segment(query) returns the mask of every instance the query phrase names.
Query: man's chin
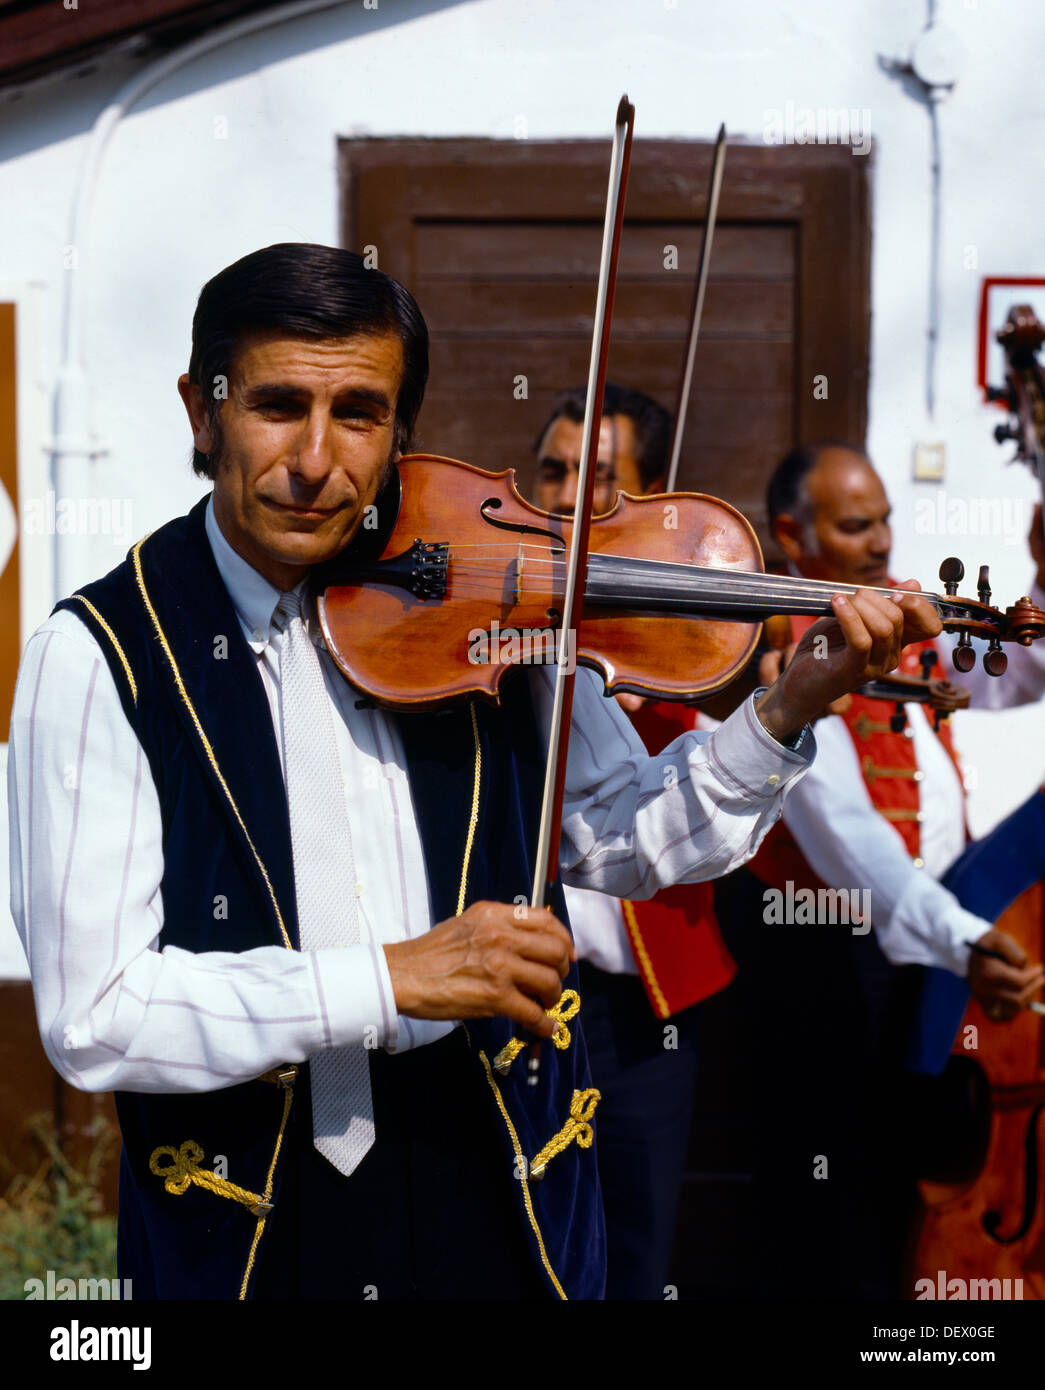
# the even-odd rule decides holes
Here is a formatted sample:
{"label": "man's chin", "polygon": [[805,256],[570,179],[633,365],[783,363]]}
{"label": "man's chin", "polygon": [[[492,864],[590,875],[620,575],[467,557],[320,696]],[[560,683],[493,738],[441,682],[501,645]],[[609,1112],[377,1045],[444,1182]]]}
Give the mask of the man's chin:
{"label": "man's chin", "polygon": [[343,526],[329,527],[305,525],[298,526],[290,525],[274,533],[270,532],[266,549],[273,558],[286,565],[312,567],[332,559],[344,549],[351,539],[353,528]]}
{"label": "man's chin", "polygon": [[866,586],[885,586],[888,582],[888,571],[884,566],[870,570],[863,571],[854,582],[859,585]]}

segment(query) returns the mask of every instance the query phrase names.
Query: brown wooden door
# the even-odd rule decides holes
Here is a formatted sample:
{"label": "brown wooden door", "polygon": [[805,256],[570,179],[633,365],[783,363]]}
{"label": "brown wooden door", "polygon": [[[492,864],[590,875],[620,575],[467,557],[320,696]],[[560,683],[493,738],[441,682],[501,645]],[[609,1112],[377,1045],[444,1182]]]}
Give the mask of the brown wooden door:
{"label": "brown wooden door", "polygon": [[[345,140],[341,147],[344,246],[376,248],[378,264],[413,290],[432,330],[432,374],[419,426],[419,447],[494,469],[515,466],[525,491],[532,473],[532,446],[558,390],[586,381],[610,142],[536,143],[532,142]],[[729,149],[679,486],[723,496],[749,515],[764,537],[764,483],[774,463],[798,440],[836,438],[862,445],[865,434],[869,316],[869,159],[837,146],[761,147],[739,145]],[[647,392],[673,409],[700,241],[711,155],[707,144],[639,140],[633,150],[609,378]],[[813,395],[817,377],[826,379],[826,400]]]}

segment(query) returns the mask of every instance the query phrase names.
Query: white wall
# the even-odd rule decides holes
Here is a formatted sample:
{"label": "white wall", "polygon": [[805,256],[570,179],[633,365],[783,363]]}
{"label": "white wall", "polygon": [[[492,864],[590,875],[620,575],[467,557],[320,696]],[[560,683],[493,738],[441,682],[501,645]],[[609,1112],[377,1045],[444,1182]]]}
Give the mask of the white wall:
{"label": "white wall", "polygon": [[[173,383],[187,362],[191,316],[199,286],[218,269],[249,250],[279,240],[337,240],[336,138],[345,135],[513,137],[522,116],[530,138],[607,137],[621,90],[635,101],[638,137],[711,138],[721,119],[734,136],[761,141],[773,108],[867,109],[875,143],[870,448],[895,502],[896,570],[932,584],[940,557],[956,551],[970,570],[987,561],[1001,602],[1025,591],[1030,570],[1024,546],[997,536],[925,537],[914,530],[915,503],[941,486],[910,481],[912,445],[942,439],[948,451],[947,497],[1033,496],[1031,479],[1003,464],[989,431],[1000,415],[980,405],[973,385],[976,318],[980,275],[1045,272],[1039,241],[1045,195],[1032,158],[1045,133],[1038,64],[1045,47],[1045,9],[1027,0],[938,0],[939,19],[959,33],[969,53],[964,75],[941,113],[943,171],[942,308],[936,421],[926,420],[924,375],[929,241],[929,121],[925,108],[879,66],[878,55],[905,58],[927,15],[917,0],[808,0],[724,6],[713,0],[478,0],[457,4],[380,0],[376,11],[355,3],[235,43],[166,78],[119,126],[101,170],[89,239],[79,247],[80,270],[63,270],[71,202],[87,129],[108,98],[139,66],[121,59],[91,76],[40,87],[0,107],[0,276],[19,287],[42,281],[37,325],[43,377],[52,384],[57,367],[62,276],[77,273],[85,286],[93,421],[106,453],[94,464],[93,496],[131,502],[130,536],[91,538],[90,571],[100,574],[120,561],[131,541],[189,507],[202,490],[187,466],[189,439]],[[966,719],[959,733],[980,773],[972,820],[983,829],[1045,776],[1045,731],[1037,709]],[[25,537],[29,623],[42,622],[54,599],[40,579],[48,538]],[[41,423],[23,443],[23,498],[45,494],[47,486]],[[6,861],[0,853],[0,890],[6,901]]]}

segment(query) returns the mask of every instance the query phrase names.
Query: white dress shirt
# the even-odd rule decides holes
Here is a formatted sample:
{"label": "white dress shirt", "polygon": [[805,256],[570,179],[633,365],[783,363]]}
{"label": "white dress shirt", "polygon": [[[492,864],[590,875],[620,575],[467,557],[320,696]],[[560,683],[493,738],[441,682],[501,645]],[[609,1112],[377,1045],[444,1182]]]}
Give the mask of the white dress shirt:
{"label": "white dress shirt", "polygon": [[[265,945],[238,954],[161,948],[163,851],[160,804],[147,759],[124,714],[109,668],[88,628],[72,613],[63,610],[45,621],[26,645],[13,705],[9,754],[12,913],[29,959],[44,1047],[59,1072],[80,1089],[176,1092],[221,1089],[324,1049],[373,1038],[392,1051],[430,1042],[455,1026],[397,1016],[383,944],[414,938],[433,927],[425,866],[397,724],[377,708],[356,708],[358,695],[341,676],[310,621],[332,704],[357,870],[364,939],[361,945],[301,952]],[[564,880],[621,897],[647,898],[671,882],[717,877],[747,860],[778,816],[783,793],[808,766],[816,749],[811,734],[798,754],[769,737],[747,701],[712,737],[685,734],[656,758],[649,758],[626,717],[591,672],[581,671],[576,685],[564,807],[561,864]],[[231,548],[207,506],[206,532],[268,698],[277,741],[280,745],[279,643],[272,619],[281,594]],[[540,723],[547,729],[554,668],[528,671]]]}
{"label": "white dress shirt", "polygon": [[[579,957],[606,973],[640,975],[619,898],[565,883],[564,891],[571,927]],[[702,739],[707,739],[709,730],[719,723],[697,710],[697,732]]]}
{"label": "white dress shirt", "polygon": [[[960,907],[955,897],[937,881],[965,847],[963,792],[955,769],[920,706],[908,704],[906,709],[918,767],[925,775],[920,784],[920,856],[924,866],[916,867],[899,832],[874,807],[861,771],[856,747],[842,718],[834,715],[817,722],[818,755],[814,766],[786,799],[782,818],[814,872],[831,888],[870,888],[872,922],[884,954],[895,964],[941,965],[964,977],[968,969],[969,944],[994,926]],[[997,709],[1028,703],[1045,695],[1045,638],[1026,649],[1008,643],[1009,668],[1003,678],[988,677],[979,658],[972,672],[955,676],[955,680],[970,689],[973,707]],[[1032,602],[1045,608],[1045,592],[1036,584],[1031,591]],[[979,654],[986,644],[976,643]]]}

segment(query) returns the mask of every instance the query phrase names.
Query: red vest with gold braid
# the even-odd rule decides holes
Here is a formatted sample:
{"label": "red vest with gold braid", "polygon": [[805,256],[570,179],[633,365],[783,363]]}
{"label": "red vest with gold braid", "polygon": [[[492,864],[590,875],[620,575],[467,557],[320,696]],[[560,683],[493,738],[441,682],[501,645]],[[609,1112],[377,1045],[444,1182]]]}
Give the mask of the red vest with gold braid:
{"label": "red vest with gold braid", "polygon": [[[869,698],[854,692],[841,716],[852,738],[872,804],[898,831],[911,858],[920,866],[921,783],[924,775],[918,767],[910,727],[894,733],[889,723],[896,710],[895,702]],[[789,880],[795,888],[824,886],[807,862],[782,820],[771,829],[759,850],[747,867],[768,886],[784,890]],[[930,641],[905,647],[897,672],[901,674],[919,674],[921,651],[935,649],[942,663],[943,653]],[[945,720],[936,733],[962,781],[962,776],[949,725]],[[810,617],[791,617],[793,640],[797,640],[816,619]]]}
{"label": "red vest with gold braid", "polygon": [[[654,1014],[663,1019],[723,989],[736,974],[736,966],[721,937],[715,916],[711,882],[674,885],[646,901],[622,901],[622,910],[632,949]],[[648,751],[653,755],[696,724],[696,710],[678,704],[646,702],[631,718]]]}

